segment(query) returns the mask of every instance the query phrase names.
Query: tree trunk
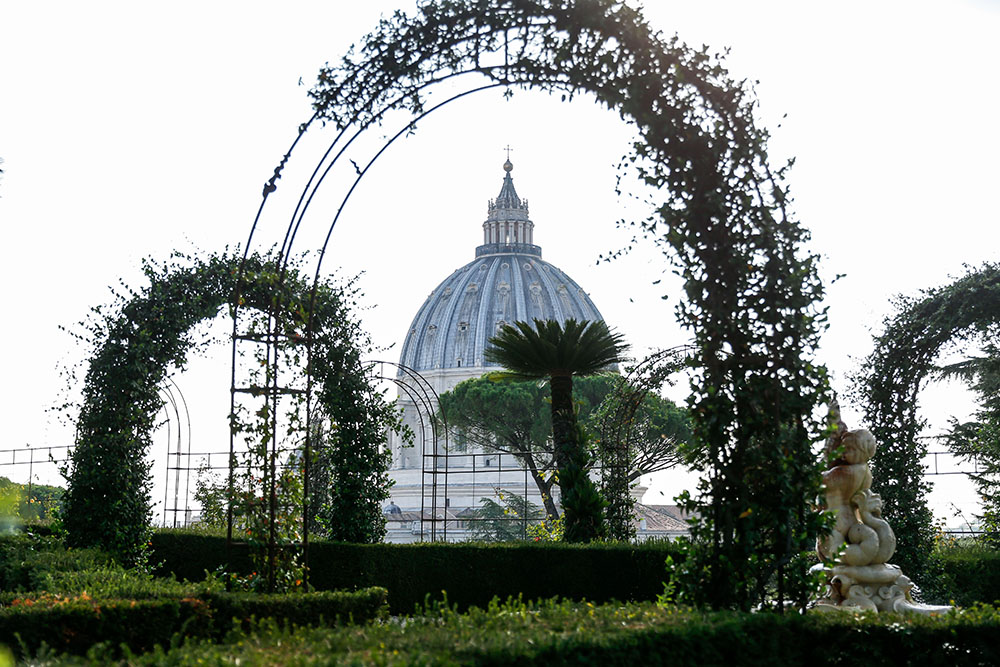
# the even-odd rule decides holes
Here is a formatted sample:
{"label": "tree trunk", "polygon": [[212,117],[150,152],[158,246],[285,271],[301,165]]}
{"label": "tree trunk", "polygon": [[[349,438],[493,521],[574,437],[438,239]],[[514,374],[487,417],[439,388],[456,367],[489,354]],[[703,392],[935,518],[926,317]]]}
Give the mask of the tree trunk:
{"label": "tree trunk", "polygon": [[553,484],[553,478],[549,477],[547,481],[540,472],[535,467],[531,467],[530,472],[540,493],[548,520],[553,521],[557,520],[559,516],[559,512],[553,499],[551,491]]}
{"label": "tree trunk", "polygon": [[564,469],[571,460],[577,457],[576,447],[575,416],[573,408],[572,385],[572,375],[552,375],[550,381],[554,454],[556,463],[558,469]]}

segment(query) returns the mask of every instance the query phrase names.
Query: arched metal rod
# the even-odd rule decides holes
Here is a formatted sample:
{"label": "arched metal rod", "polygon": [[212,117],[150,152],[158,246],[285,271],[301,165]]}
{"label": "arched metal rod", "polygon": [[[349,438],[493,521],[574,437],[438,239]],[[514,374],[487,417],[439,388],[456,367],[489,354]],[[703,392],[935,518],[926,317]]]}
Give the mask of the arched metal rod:
{"label": "arched metal rod", "polygon": [[[357,130],[341,148],[313,186],[313,182],[331,153],[346,133],[358,120],[359,114],[355,115],[336,136],[317,163],[299,198],[288,225],[279,253],[285,265],[289,260],[295,238],[306,213],[315,195],[332,168],[356,139],[375,124],[379,122],[400,103],[412,94],[408,93],[397,97],[387,103],[367,120],[360,124]],[[445,76],[433,78],[416,88],[417,93],[453,78],[482,71],[474,68],[451,73]]]}
{"label": "arched metal rod", "polygon": [[[390,380],[410,398],[414,405],[420,427],[421,436],[420,457],[421,473],[420,538],[423,542],[424,530],[424,523],[426,511],[423,477],[424,462],[427,449],[427,426],[424,421],[424,415],[426,411],[429,424],[434,425],[434,414],[425,407],[422,411],[417,399],[421,398],[420,394],[410,385],[397,378],[385,377]],[[436,452],[437,446],[436,435],[432,428],[431,445],[432,451]],[[431,509],[433,516],[437,505],[436,494],[433,498]],[[432,541],[434,541],[435,533],[435,524],[432,523]]]}
{"label": "arched metal rod", "polygon": [[417,409],[416,412],[419,423],[420,430],[421,446],[421,456],[423,456],[426,450],[427,432],[427,425],[424,420],[424,414],[428,413],[428,419],[432,418],[426,410],[421,410],[421,404],[418,402],[419,396],[412,387],[398,380],[386,377],[385,379],[393,381],[397,388],[401,389],[413,403]]}
{"label": "arched metal rod", "polygon": [[[239,275],[233,301],[233,345],[231,363],[231,389],[230,462],[229,488],[231,493],[233,485],[233,467],[235,452],[235,433],[232,422],[235,411],[235,397],[236,383],[235,379],[236,359],[236,345],[239,323],[238,311],[240,301],[239,297],[245,277],[246,260],[249,255],[253,237],[264,205],[269,193],[275,189],[275,181],[280,177],[281,171],[290,154],[308,127],[316,118],[318,114],[314,114],[310,121],[301,127],[299,134],[283,160],[275,170],[275,174],[265,187],[263,200],[255,220],[240,264]],[[334,220],[331,224],[318,259],[308,314],[307,339],[307,360],[311,351],[312,313],[315,303],[316,289],[318,285],[318,277],[333,228],[346,203],[363,175],[379,156],[404,132],[412,128],[415,123],[429,112],[428,111],[413,119],[379,151],[351,187],[342,203]],[[274,359],[270,359],[270,348],[268,352],[268,364],[274,366],[270,376],[274,397],[272,412],[272,439],[277,432],[277,387],[279,370],[278,366],[277,327],[279,326],[280,306],[275,302],[268,317],[269,347],[274,346]],[[281,264],[279,285],[283,284],[287,261],[300,223],[304,214],[304,209],[299,216],[299,222],[295,224],[291,236],[286,232],[287,243],[283,242],[285,253],[284,258],[278,260]],[[306,469],[304,473],[308,484],[309,423],[311,411],[311,369],[307,369],[306,432],[305,446],[306,452]],[[227,528],[227,551],[231,542],[232,534],[232,511],[230,506],[228,513]],[[477,91],[471,89],[433,107],[430,112],[454,100]],[[503,82],[481,87],[479,90],[508,85],[510,81],[505,78]],[[308,535],[308,527],[304,532],[303,544],[307,553]],[[272,488],[271,498],[271,512],[273,516],[274,503],[274,489]],[[370,118],[362,129],[368,127],[376,119]],[[273,551],[270,546],[274,539],[269,539],[269,552]],[[272,487],[274,482],[272,470],[271,475]],[[319,185],[317,182],[314,193],[318,190]],[[480,70],[488,75],[489,70]],[[432,421],[432,425],[436,430],[436,423]],[[308,184],[304,191],[308,191]]]}
{"label": "arched metal rod", "polygon": [[[172,408],[176,419],[177,429],[177,452],[178,456],[182,446],[182,432],[180,414],[176,398],[171,391],[169,386],[160,387],[160,392],[166,399],[164,406],[167,415],[168,437],[168,448],[166,460],[165,490],[164,509],[164,528],[166,525],[166,516],[169,499],[169,487],[171,447],[173,439],[170,432],[170,419],[169,410],[166,409],[168,405]],[[178,501],[177,494],[177,484],[175,480],[175,506]],[[179,472],[179,459],[176,466]]]}
{"label": "arched metal rod", "polygon": [[461,92],[431,107],[413,118],[401,129],[386,142],[382,147],[360,171],[342,201],[330,225],[320,252],[313,278],[313,287],[310,308],[308,312],[310,332],[311,330],[311,314],[322,266],[333,231],[342,213],[347,202],[360,182],[371,167],[394,142],[412,129],[415,124],[430,114],[446,105],[470,95],[487,90],[505,86],[507,83],[492,83]]}
{"label": "arched metal rod", "polygon": [[184,525],[188,525],[189,513],[191,460],[192,436],[192,423],[190,418],[190,414],[186,398],[180,388],[171,376],[167,378],[179,397],[184,410],[187,427],[187,464],[185,467],[185,496]]}
{"label": "arched metal rod", "polygon": [[172,441],[171,426],[170,416],[168,406],[168,401],[164,400],[161,408],[164,413],[167,429],[167,450],[165,459],[166,465],[164,472],[165,474],[164,480],[165,482],[163,508],[163,527],[166,527],[166,512],[168,505],[169,491],[170,449]]}
{"label": "arched metal rod", "polygon": [[[179,503],[179,488],[181,465],[181,458],[183,447],[183,437],[181,419],[178,402],[169,385],[162,387],[162,390],[167,396],[173,408],[177,421],[177,446],[174,455],[175,460],[174,473],[174,482],[173,527],[177,528],[177,514]],[[190,438],[190,422],[188,419],[189,436]],[[169,465],[169,453],[168,455],[168,467]],[[169,472],[168,474],[168,485],[169,483]]]}
{"label": "arched metal rod", "polygon": [[[358,174],[338,208],[337,212],[329,227],[316,264],[310,296],[305,333],[307,366],[306,377],[306,417],[305,422],[306,436],[304,457],[306,461],[304,474],[308,480],[308,461],[310,457],[311,402],[312,388],[312,343],[315,302],[322,265],[334,228],[342,213],[347,202],[364,176],[381,155],[401,136],[411,129],[414,124],[434,111],[452,102],[474,93],[506,85],[501,83],[481,86],[455,95],[432,107],[411,120],[385,143]],[[234,315],[233,387],[235,391],[235,362],[236,316]],[[308,554],[308,527],[303,530],[303,552]],[[437,443],[436,420],[432,420],[435,443]],[[334,164],[330,164],[324,174],[324,178]],[[294,235],[286,251],[290,253]],[[303,486],[308,496],[308,481]],[[269,321],[269,328],[274,325],[272,316]],[[274,312],[275,316],[279,307],[275,302]],[[282,267],[281,280],[283,282],[285,271]],[[277,376],[276,360],[273,376]],[[276,409],[273,415],[276,421],[277,415]],[[275,403],[277,400],[277,393],[275,389]],[[276,422],[273,428],[277,432]],[[231,535],[231,528],[227,533]]]}
{"label": "arched metal rod", "polygon": [[[472,89],[453,96],[434,106],[410,121],[407,125],[390,138],[359,173],[341,203],[334,218],[331,222],[317,261],[311,290],[305,330],[307,367],[306,374],[306,433],[305,456],[308,463],[310,444],[312,380],[312,347],[314,312],[322,265],[334,228],[342,213],[347,202],[364,176],[379,157],[401,136],[414,126],[414,124],[432,112],[449,103],[471,94],[500,86],[505,84],[492,84]],[[432,419],[432,425],[435,447],[438,439],[435,419]],[[304,551],[308,551],[308,531],[304,530],[303,534]],[[333,165],[331,164],[324,173],[323,179]],[[444,439],[447,448],[447,432]],[[234,349],[234,369],[235,367],[235,347]]]}
{"label": "arched metal rod", "polygon": [[[437,541],[437,501],[439,493],[437,478],[441,473],[438,468],[440,433],[437,425],[440,419],[444,436],[445,467],[444,474],[444,497],[448,497],[448,440],[449,430],[445,415],[439,411],[440,401],[439,396],[434,388],[423,375],[411,367],[391,361],[373,361],[381,366],[389,366],[397,370],[393,377],[386,377],[405,390],[410,397],[418,388],[432,428],[432,459],[433,463],[431,491],[432,495],[431,510],[431,541]],[[421,463],[421,541],[423,540],[426,509],[425,479],[427,474],[426,465],[426,447],[422,446],[420,459]],[[447,540],[447,516],[443,523],[443,538]],[[418,416],[422,420],[420,406],[414,401]],[[404,382],[403,377],[415,383],[416,388],[409,382]],[[387,376],[383,371],[382,376]]]}
{"label": "arched metal rod", "polygon": [[609,468],[622,467],[628,465],[627,454],[631,450],[632,426],[639,407],[651,390],[660,388],[669,375],[680,370],[668,362],[675,360],[679,361],[684,354],[695,348],[687,344],[658,351],[648,356],[629,371],[628,375],[620,377],[618,387],[615,391],[621,394],[614,415],[606,417],[601,424],[602,448],[607,452],[614,450],[620,459]]}
{"label": "arched metal rod", "polygon": [[[236,289],[232,301],[233,330],[232,335],[231,370],[230,449],[230,462],[229,489],[231,498],[233,487],[233,473],[235,450],[235,434],[231,419],[235,413],[237,338],[239,330],[239,310],[240,296],[245,277],[246,262],[257,226],[268,195],[275,189],[274,183],[288,158],[307,128],[316,118],[318,114],[314,114],[310,121],[302,127],[293,144],[275,171],[275,175],[264,189],[263,198],[249,236],[240,265]],[[281,315],[280,310],[282,306],[279,299],[275,299],[270,310],[268,321],[269,342],[268,347],[269,386],[272,393],[272,440],[276,448],[276,440],[278,412],[278,352],[277,341]],[[307,369],[306,422],[306,437],[304,449],[304,496],[308,497],[308,487],[311,414],[311,371]],[[268,476],[270,491],[269,513],[271,514],[271,534],[268,541],[269,561],[273,561],[274,523],[273,518],[276,502],[275,475],[273,469],[273,451],[272,464]],[[283,285],[294,238],[299,224],[295,224],[291,237],[286,230],[287,242],[283,242],[284,256],[279,258],[279,277],[277,287]],[[307,341],[312,332],[312,310],[315,305],[315,291],[318,274],[330,233],[329,232],[317,266],[317,273],[314,279],[314,288],[310,296],[309,323],[307,330]],[[227,553],[231,545],[232,535],[232,511],[230,502],[227,511]],[[303,528],[303,551],[308,562],[308,525]],[[413,125],[419,118],[410,121],[405,128],[389,141],[375,159],[399,136]],[[346,126],[325,154],[324,158],[344,134]],[[372,118],[355,136],[359,136],[361,132],[378,119]],[[360,179],[361,173],[345,198],[345,203]],[[300,207],[304,193],[308,191],[308,185],[299,199],[296,210]],[[311,343],[307,343],[307,359],[311,352]],[[272,342],[274,347],[274,359],[270,356]],[[269,572],[269,584],[273,578],[273,573]],[[365,171],[372,165],[374,159],[366,167]],[[299,216],[300,223],[305,210]],[[320,186],[318,182],[313,192]],[[343,208],[342,202],[338,215]],[[296,218],[293,212],[292,222]],[[443,103],[433,108],[439,108]],[[322,159],[317,168],[322,164]],[[346,146],[338,156],[345,150]]]}
{"label": "arched metal rod", "polygon": [[[434,451],[436,455],[439,438],[437,408],[439,404],[437,393],[426,379],[413,369],[396,363],[380,360],[370,360],[365,365],[391,366],[406,375],[414,383],[404,382],[400,377],[399,371],[391,377],[381,372],[377,378],[391,381],[399,387],[405,387],[408,395],[412,398],[415,406],[422,409],[427,414],[434,444]],[[446,424],[442,416],[441,420],[445,425],[445,447],[447,450],[447,431]]]}

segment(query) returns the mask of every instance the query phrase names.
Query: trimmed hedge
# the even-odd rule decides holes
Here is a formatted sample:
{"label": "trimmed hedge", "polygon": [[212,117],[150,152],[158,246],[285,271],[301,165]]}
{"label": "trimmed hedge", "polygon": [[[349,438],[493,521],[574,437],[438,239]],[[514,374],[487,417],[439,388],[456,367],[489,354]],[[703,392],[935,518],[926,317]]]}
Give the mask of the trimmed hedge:
{"label": "trimmed hedge", "polygon": [[[383,544],[368,545],[316,542],[310,544],[310,584],[318,590],[340,590],[379,585],[389,590],[389,605],[392,613],[409,613],[429,599],[439,601],[446,590],[448,601],[462,609],[474,606],[486,607],[493,598],[522,597],[527,600],[559,597],[597,602],[654,600],[663,590],[666,555],[679,556],[667,542],[638,545],[584,545],[519,543],[515,544],[433,543],[403,545]],[[225,538],[179,531],[163,531],[152,536],[154,562],[161,562],[156,573],[196,581],[225,564]],[[244,575],[252,571],[244,544],[234,544],[232,571]]]}
{"label": "trimmed hedge", "polygon": [[175,633],[204,635],[210,627],[208,606],[200,600],[161,599],[157,600],[106,600],[98,602],[85,598],[29,600],[16,600],[14,605],[0,608],[0,642],[12,648],[33,653],[44,644],[55,650],[76,654],[86,653],[97,642],[107,642],[114,646],[126,644],[134,651],[150,650],[157,643],[166,644]]}
{"label": "trimmed hedge", "polygon": [[251,633],[231,636],[222,645],[196,641],[178,648],[137,657],[130,664],[183,665],[195,663],[257,665],[286,664],[308,665],[347,664],[409,665],[414,664],[536,665],[620,664],[688,666],[841,665],[854,659],[870,665],[1000,665],[1000,615],[990,607],[937,618],[842,614],[702,613],[675,607],[659,608],[650,603],[600,606],[549,602],[538,605],[506,604],[462,614],[442,610],[397,621],[348,630],[320,628],[281,629],[267,623],[256,626]]}
{"label": "trimmed hedge", "polygon": [[18,598],[0,609],[0,643],[34,653],[44,644],[57,651],[78,654],[85,653],[96,643],[105,643],[114,648],[124,643],[132,651],[146,651],[158,644],[167,646],[175,635],[220,639],[232,629],[234,622],[245,627],[254,619],[274,618],[284,625],[316,625],[367,622],[384,614],[387,594],[386,589],[371,588],[353,592],[302,593],[282,595],[208,593],[202,598],[165,598],[146,600],[95,600],[86,595],[68,598],[47,595]]}
{"label": "trimmed hedge", "polygon": [[201,597],[211,608],[217,634],[224,632],[232,627],[232,622],[248,623],[252,619],[274,618],[285,624],[298,625],[336,625],[365,623],[381,616],[387,609],[387,592],[384,588],[371,587],[356,591],[329,591],[310,593],[274,594],[212,592]]}
{"label": "trimmed hedge", "polygon": [[960,606],[969,606],[978,602],[1000,605],[1000,551],[972,545],[947,548],[935,554],[935,560],[942,573],[940,586],[941,596],[953,601]]}
{"label": "trimmed hedge", "polygon": [[[495,596],[503,599],[520,596],[527,600],[559,597],[597,602],[654,600],[663,590],[666,556],[671,555],[676,560],[682,557],[670,543],[659,542],[636,545],[583,545],[516,543],[500,544],[444,543],[355,545],[320,541],[310,544],[310,582],[317,590],[339,590],[370,586],[387,587],[392,613],[409,613],[428,598],[439,601],[446,590],[448,600],[463,609],[473,605],[483,607]],[[945,604],[952,600],[961,606],[1000,601],[1000,552],[976,547],[942,549],[936,557],[939,580],[924,587],[929,602]],[[154,561],[161,561],[157,574],[174,574],[179,578],[196,581],[225,564],[225,537],[178,531],[161,531],[153,536]],[[233,572],[246,575],[253,570],[245,544],[233,544]]]}
{"label": "trimmed hedge", "polygon": [[113,562],[110,556],[94,549],[66,549],[61,541],[56,537],[33,534],[15,534],[0,537],[0,590],[6,591],[25,590],[45,590],[50,576],[57,573],[85,572],[109,566]]}

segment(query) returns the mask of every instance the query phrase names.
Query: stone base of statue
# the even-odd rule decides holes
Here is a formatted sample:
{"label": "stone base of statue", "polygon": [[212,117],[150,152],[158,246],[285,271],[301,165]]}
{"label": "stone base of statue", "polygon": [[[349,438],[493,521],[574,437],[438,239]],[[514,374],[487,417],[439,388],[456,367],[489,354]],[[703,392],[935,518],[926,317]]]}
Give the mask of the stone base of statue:
{"label": "stone base of statue", "polygon": [[952,607],[925,605],[913,601],[911,594],[914,584],[901,571],[899,567],[888,563],[896,549],[896,538],[891,528],[882,516],[882,502],[880,496],[872,491],[872,478],[869,462],[877,447],[873,434],[864,429],[849,430],[839,417],[839,407],[833,401],[830,412],[831,424],[836,429],[827,442],[826,451],[829,467],[823,474],[825,508],[834,513],[835,522],[829,534],[817,542],[817,551],[824,563],[814,567],[813,571],[825,574],[826,590],[824,597],[814,603],[814,609],[821,611],[838,610],[938,614]]}
{"label": "stone base of statue", "polygon": [[952,607],[917,603],[912,599],[911,592],[914,585],[910,579],[903,574],[897,565],[883,564],[859,566],[841,565],[830,567],[821,564],[813,567],[813,571],[821,571],[826,575],[827,587],[825,596],[814,603],[814,611],[864,611],[908,613],[931,615],[947,612]]}

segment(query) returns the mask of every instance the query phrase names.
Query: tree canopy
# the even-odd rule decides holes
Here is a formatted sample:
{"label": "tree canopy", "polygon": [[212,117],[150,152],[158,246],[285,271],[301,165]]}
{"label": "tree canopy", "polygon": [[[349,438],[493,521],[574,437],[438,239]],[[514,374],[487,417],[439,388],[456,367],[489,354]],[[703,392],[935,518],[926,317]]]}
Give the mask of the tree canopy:
{"label": "tree canopy", "polygon": [[[546,513],[551,520],[559,515],[551,499],[554,465],[553,457],[551,411],[548,405],[549,388],[539,381],[500,381],[487,375],[465,381],[440,396],[440,408],[460,441],[490,451],[496,451],[517,456],[528,469],[538,490],[545,502]],[[690,422],[687,411],[657,394],[649,393],[643,399],[631,428],[633,433],[627,438],[631,445],[628,481],[636,481],[642,475],[671,467],[681,460],[680,444],[689,442],[691,437]],[[594,437],[598,437],[601,408],[611,393],[619,388],[619,376],[612,373],[576,378],[573,387],[575,408],[579,419]]]}

